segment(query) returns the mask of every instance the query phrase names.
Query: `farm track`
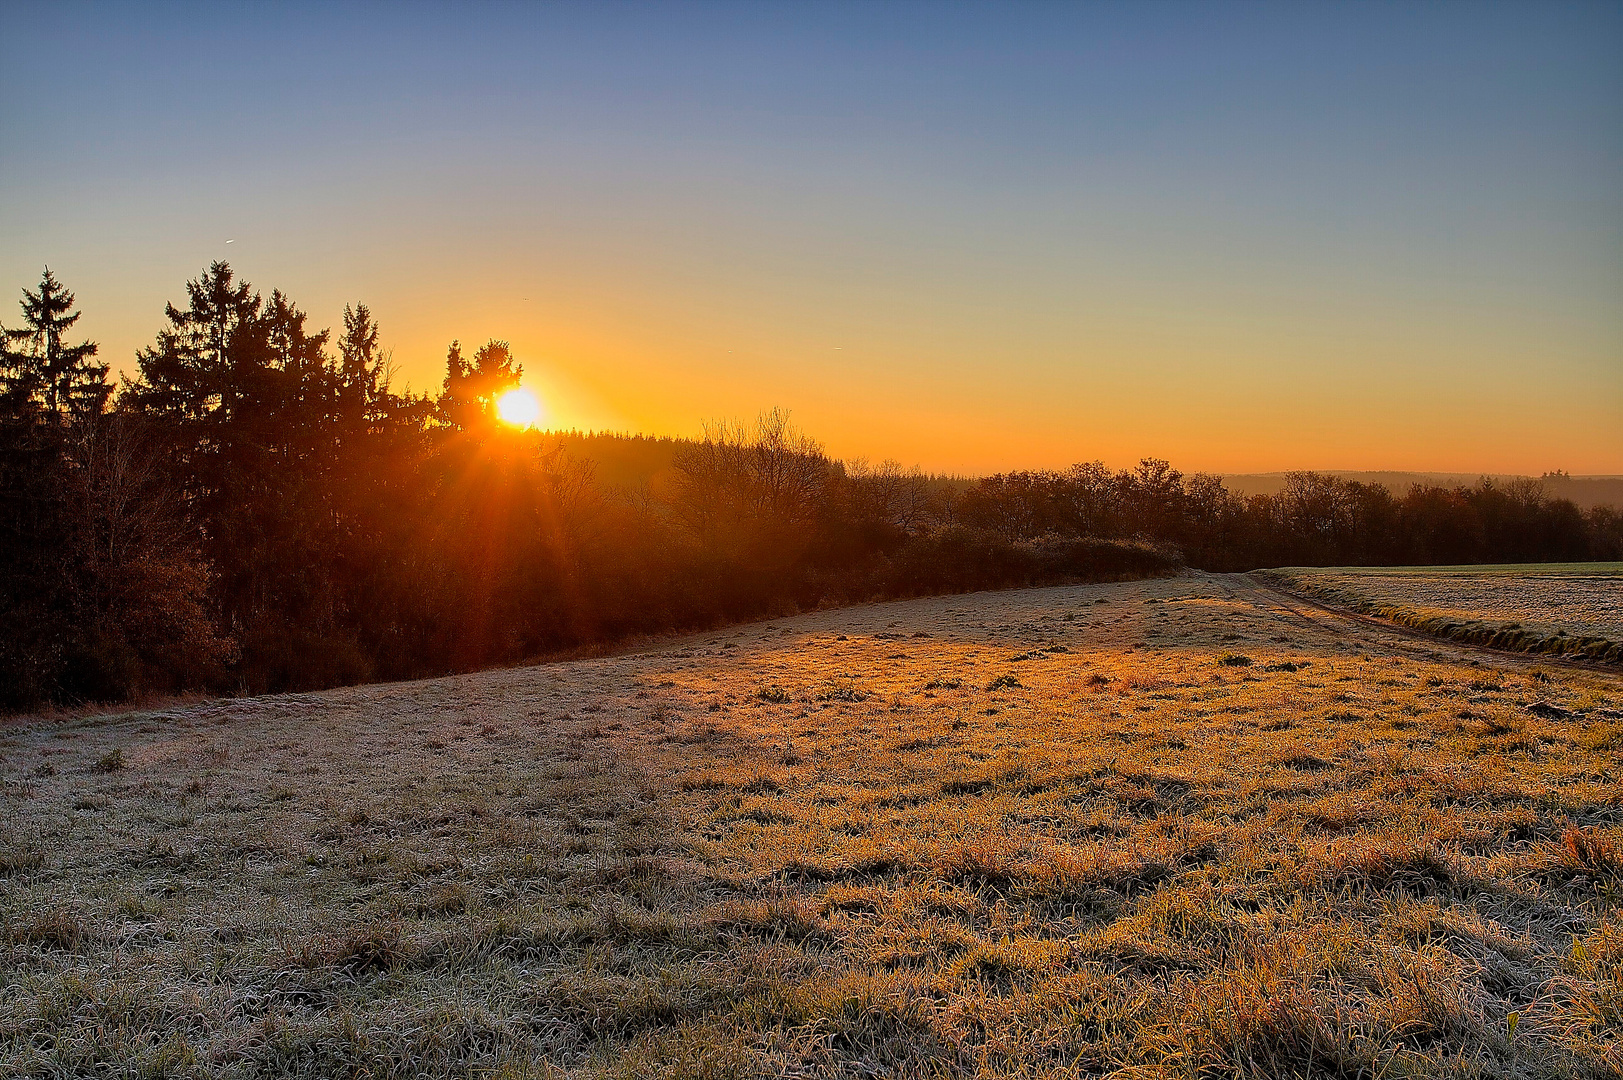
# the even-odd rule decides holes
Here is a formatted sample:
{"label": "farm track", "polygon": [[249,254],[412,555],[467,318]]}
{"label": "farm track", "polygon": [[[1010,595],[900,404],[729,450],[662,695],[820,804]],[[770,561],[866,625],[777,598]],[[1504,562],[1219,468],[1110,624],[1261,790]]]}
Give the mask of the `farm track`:
{"label": "farm track", "polygon": [[[1524,669],[1535,667],[1554,667],[1595,672],[1616,673],[1617,667],[1608,664],[1538,653],[1501,649],[1450,639],[1331,604],[1258,581],[1249,574],[1213,574],[1208,576],[1231,594],[1279,617],[1289,618],[1332,634],[1344,634],[1353,630],[1373,631],[1381,646],[1426,659],[1436,660],[1448,658],[1451,653],[1470,663],[1483,656]],[[1415,648],[1410,642],[1424,643],[1425,648]]]}

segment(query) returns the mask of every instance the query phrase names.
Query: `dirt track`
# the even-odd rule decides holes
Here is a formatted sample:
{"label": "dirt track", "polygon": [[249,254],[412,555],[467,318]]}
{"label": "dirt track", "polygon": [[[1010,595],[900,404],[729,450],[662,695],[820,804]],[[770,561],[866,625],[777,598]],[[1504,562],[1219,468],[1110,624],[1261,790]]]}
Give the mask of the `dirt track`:
{"label": "dirt track", "polygon": [[1362,636],[1403,654],[1428,659],[1457,658],[1467,663],[1487,662],[1520,670],[1536,667],[1555,667],[1615,673],[1616,668],[1588,661],[1498,649],[1450,640],[1389,621],[1335,606],[1264,583],[1249,574],[1205,575],[1239,599],[1243,599],[1282,618],[1287,618],[1330,634],[1355,638]]}

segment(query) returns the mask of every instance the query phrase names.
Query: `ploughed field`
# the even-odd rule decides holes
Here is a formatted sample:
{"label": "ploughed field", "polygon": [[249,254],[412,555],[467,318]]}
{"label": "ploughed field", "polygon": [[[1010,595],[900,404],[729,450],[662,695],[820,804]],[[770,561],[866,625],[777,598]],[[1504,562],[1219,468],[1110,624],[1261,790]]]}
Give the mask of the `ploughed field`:
{"label": "ploughed field", "polygon": [[1296,603],[1243,576],[1191,578],[936,598],[824,612],[698,636],[640,654],[308,695],[202,702],[135,714],[23,721],[0,737],[1,1074],[672,1076],[1617,1076],[1623,1060],[1623,676],[1417,639]]}
{"label": "ploughed field", "polygon": [[1442,636],[1479,645],[1587,659],[1623,666],[1623,563],[1493,565],[1489,566],[1386,568],[1290,568],[1261,572],[1262,578],[1287,589]]}

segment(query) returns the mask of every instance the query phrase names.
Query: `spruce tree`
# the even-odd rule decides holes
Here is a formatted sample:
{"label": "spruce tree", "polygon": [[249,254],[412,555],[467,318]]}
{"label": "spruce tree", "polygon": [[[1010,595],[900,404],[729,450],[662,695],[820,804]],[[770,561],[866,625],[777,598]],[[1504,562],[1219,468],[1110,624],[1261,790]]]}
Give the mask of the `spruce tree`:
{"label": "spruce tree", "polygon": [[161,419],[179,423],[194,423],[206,420],[227,421],[235,414],[244,389],[253,382],[249,368],[265,361],[259,350],[244,348],[244,336],[257,332],[262,301],[247,282],[236,283],[230,265],[215,261],[199,280],[187,282],[189,302],[185,310],[166,304],[169,326],[160,332],[154,345],[137,353],[140,377],[135,389],[141,406]]}
{"label": "spruce tree", "polygon": [[0,352],[0,373],[9,399],[18,404],[29,400],[43,407],[48,414],[63,415],[100,414],[111,392],[107,365],[92,362],[99,348],[95,342],[67,343],[67,333],[80,317],[73,293],[67,290],[46,266],[37,292],[25,289],[21,305],[25,322],[20,328],[4,330]]}
{"label": "spruce tree", "polygon": [[381,384],[382,363],[379,351],[379,330],[366,305],[360,304],[353,308],[346,306],[343,313],[345,334],[339,339],[341,399],[346,414],[361,414],[381,396],[384,388]]}

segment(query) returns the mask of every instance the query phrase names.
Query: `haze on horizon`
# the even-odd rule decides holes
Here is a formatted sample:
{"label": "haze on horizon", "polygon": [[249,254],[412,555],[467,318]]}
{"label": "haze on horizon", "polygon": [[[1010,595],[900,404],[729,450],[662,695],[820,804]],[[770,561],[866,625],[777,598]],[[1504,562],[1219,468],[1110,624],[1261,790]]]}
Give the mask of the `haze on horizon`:
{"label": "haze on horizon", "polygon": [[220,258],[263,291],[282,288],[321,326],[337,325],[346,302],[370,305],[405,383],[437,389],[448,343],[509,339],[552,425],[675,434],[780,404],[833,452],[965,473],[1163,456],[1185,469],[1248,473],[1293,468],[1623,473],[1623,7],[1616,4],[1228,4],[28,5],[8,3],[0,17],[0,324],[46,263],[79,297],[82,331],[124,372],[192,277]]}

